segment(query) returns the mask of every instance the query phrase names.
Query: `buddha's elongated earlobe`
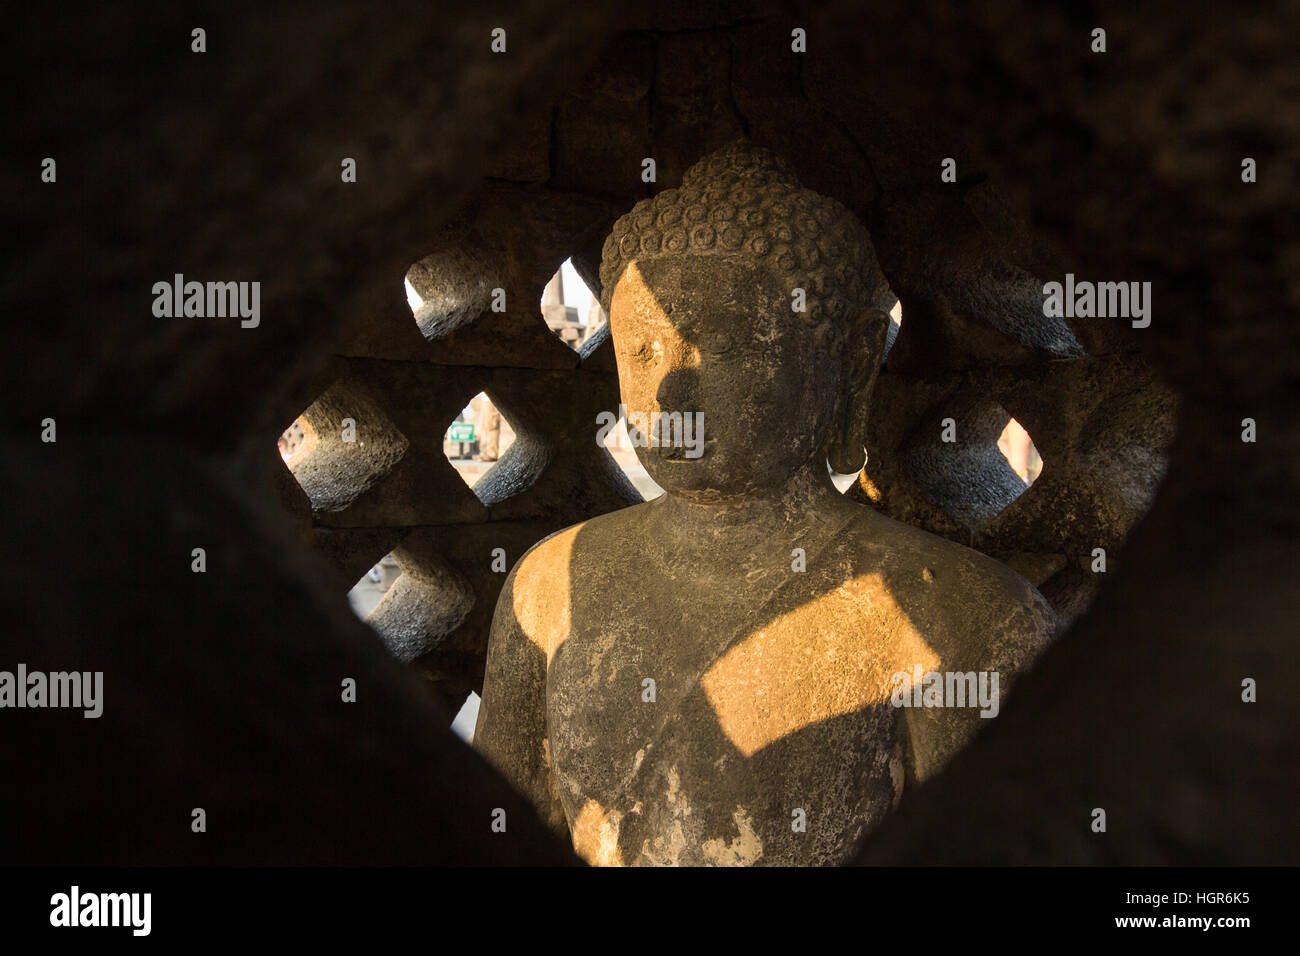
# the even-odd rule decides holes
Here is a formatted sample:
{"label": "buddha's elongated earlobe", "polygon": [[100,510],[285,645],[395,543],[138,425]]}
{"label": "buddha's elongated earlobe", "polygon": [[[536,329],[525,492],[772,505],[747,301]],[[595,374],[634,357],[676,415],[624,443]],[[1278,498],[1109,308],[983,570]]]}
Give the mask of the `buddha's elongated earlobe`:
{"label": "buddha's elongated earlobe", "polygon": [[865,464],[865,440],[871,393],[878,373],[890,323],[889,315],[878,309],[867,309],[858,314],[849,324],[846,337],[840,383],[839,417],[833,428],[827,448],[827,457],[833,469],[840,474],[856,474]]}

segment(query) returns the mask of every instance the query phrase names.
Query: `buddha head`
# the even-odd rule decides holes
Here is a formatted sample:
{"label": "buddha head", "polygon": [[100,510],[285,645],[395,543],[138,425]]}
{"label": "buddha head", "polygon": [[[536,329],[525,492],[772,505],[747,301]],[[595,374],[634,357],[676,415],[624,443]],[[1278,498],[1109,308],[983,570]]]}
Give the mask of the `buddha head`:
{"label": "buddha head", "polygon": [[740,140],[699,161],[685,174],[682,185],[639,203],[617,222],[605,244],[601,269],[602,304],[609,315],[623,405],[627,410],[668,423],[676,412],[703,425],[691,450],[676,441],[636,450],[652,480],[671,493],[707,502],[742,497],[781,487],[809,467],[825,478],[827,460],[836,472],[855,473],[863,466],[867,401],[887,335],[889,316],[873,306],[885,290],[865,228],[842,204],[800,186],[786,165],[771,152]]}

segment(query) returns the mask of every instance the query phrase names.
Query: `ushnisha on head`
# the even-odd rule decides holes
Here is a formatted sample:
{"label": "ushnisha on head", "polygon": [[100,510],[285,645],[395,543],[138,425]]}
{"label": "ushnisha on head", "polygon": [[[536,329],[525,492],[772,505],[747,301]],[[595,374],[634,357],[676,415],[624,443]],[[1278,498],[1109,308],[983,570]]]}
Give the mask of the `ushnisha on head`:
{"label": "ushnisha on head", "polygon": [[853,213],[835,200],[802,187],[782,159],[771,152],[740,139],[695,163],[686,173],[681,187],[642,201],[617,221],[604,246],[601,266],[602,304],[608,314],[615,283],[629,263],[678,254],[743,257],[807,291],[807,311],[793,314],[807,323],[822,342],[833,348],[832,326],[846,327],[852,311],[863,308],[868,293],[867,278],[879,272],[866,230]]}
{"label": "ushnisha on head", "polygon": [[601,270],[602,304],[610,316],[624,405],[630,410],[704,412],[707,454],[695,461],[654,454],[640,455],[653,479],[667,489],[699,497],[745,493],[777,484],[819,457],[839,471],[852,473],[862,466],[867,394],[878,363],[890,319],[870,302],[884,285],[865,229],[852,212],[836,201],[800,186],[784,161],[742,139],[700,160],[685,174],[682,186],[642,201],[618,221],[604,246]]}

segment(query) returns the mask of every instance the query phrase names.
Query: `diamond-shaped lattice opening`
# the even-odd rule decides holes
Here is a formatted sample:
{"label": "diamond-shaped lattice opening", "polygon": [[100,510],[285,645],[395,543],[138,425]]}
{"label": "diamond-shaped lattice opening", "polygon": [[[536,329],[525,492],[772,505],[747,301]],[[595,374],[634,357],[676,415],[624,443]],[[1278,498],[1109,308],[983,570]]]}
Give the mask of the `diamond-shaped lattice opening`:
{"label": "diamond-shaped lattice opening", "polygon": [[450,730],[468,744],[472,744],[481,700],[478,694],[471,691],[452,723]]}
{"label": "diamond-shaped lattice opening", "polygon": [[599,301],[580,276],[570,259],[566,259],[548,282],[542,294],[540,308],[547,325],[565,344],[577,351],[606,325],[608,320]]}
{"label": "diamond-shaped lattice opening", "polygon": [[[1027,433],[1000,405],[984,399],[966,399],[927,417],[913,432],[900,455],[900,465],[946,513],[973,532],[979,531],[1027,490],[1032,480],[1042,473],[1043,462]],[[1016,470],[1016,465],[1024,469],[1024,477]]]}
{"label": "diamond-shaped lattice opening", "polygon": [[[488,392],[486,397],[499,413],[502,426],[513,429],[514,437],[504,449],[498,445],[495,463],[485,462],[487,470],[473,481],[472,492],[485,507],[492,507],[531,488],[553,460],[554,449],[541,435],[546,429],[538,423],[538,410],[546,400],[525,386],[520,394],[510,395],[499,392]],[[521,386],[517,379],[512,386],[505,386],[509,392]]]}
{"label": "diamond-shaped lattice opening", "polygon": [[866,460],[864,456],[863,468],[856,473],[852,474],[844,474],[835,471],[828,460],[827,467],[831,480],[837,491],[845,495],[857,482],[862,472],[866,466]]}
{"label": "diamond-shaped lattice opening", "polygon": [[392,655],[404,663],[410,663],[436,649],[440,642],[460,625],[473,607],[476,599],[472,586],[465,576],[439,555],[400,546],[362,577],[348,595],[355,612],[377,632]]}
{"label": "diamond-shaped lattice opening", "polygon": [[390,654],[404,663],[410,663],[434,650],[447,635],[458,628],[474,605],[474,590],[467,578],[438,555],[413,553],[405,548],[397,548],[393,555],[403,572],[368,617],[366,622],[377,631]]}
{"label": "diamond-shaped lattice opening", "polygon": [[485,265],[490,257],[479,251],[464,248],[456,242],[441,251],[428,255],[411,266],[404,279],[406,297],[420,331],[430,341],[441,338],[474,321],[492,306],[495,291],[502,285]]}
{"label": "diamond-shaped lattice opening", "polygon": [[305,458],[316,447],[317,437],[315,431],[302,415],[279,437],[277,444],[282,459],[291,470],[295,464]]}
{"label": "diamond-shaped lattice opening", "polygon": [[1043,461],[1027,431],[1014,418],[1010,418],[998,439],[997,447],[1010,466],[1028,487],[1036,481],[1043,469]]}
{"label": "diamond-shaped lattice opening", "polygon": [[358,618],[365,621],[402,573],[392,553],[386,555],[364,575],[358,581],[348,593],[349,605]]}
{"label": "diamond-shaped lattice opening", "polygon": [[373,401],[359,389],[340,383],[331,386],[284,432],[278,442],[281,455],[316,512],[342,511],[396,465],[406,453],[409,443]]}
{"label": "diamond-shaped lattice opening", "polygon": [[465,407],[444,433],[442,446],[443,452],[467,486],[473,490],[478,483],[511,448],[518,437],[514,428],[485,392],[479,392]]}
{"label": "diamond-shaped lattice opening", "polygon": [[888,331],[884,350],[881,357],[882,362],[892,349],[897,339],[898,334],[901,330],[902,316],[901,301],[896,299],[889,312],[891,323]]}

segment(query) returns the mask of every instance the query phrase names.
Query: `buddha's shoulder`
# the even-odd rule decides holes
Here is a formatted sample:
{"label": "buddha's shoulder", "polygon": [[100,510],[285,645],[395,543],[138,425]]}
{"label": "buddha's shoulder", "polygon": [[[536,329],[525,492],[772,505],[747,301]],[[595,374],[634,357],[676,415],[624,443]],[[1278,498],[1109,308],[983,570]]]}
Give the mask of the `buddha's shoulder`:
{"label": "buddha's shoulder", "polygon": [[550,534],[530,547],[520,558],[511,572],[510,580],[516,592],[532,590],[536,588],[553,589],[558,581],[568,580],[575,571],[587,572],[577,566],[599,559],[602,564],[617,563],[620,550],[636,548],[646,510],[652,503],[646,502],[590,518]]}
{"label": "buddha's shoulder", "polygon": [[854,531],[845,543],[859,567],[877,569],[890,591],[918,617],[940,615],[962,625],[962,629],[991,630],[1010,628],[1021,631],[1050,634],[1056,626],[1055,614],[1046,600],[1028,580],[1001,562],[970,548],[865,508],[853,523]]}

